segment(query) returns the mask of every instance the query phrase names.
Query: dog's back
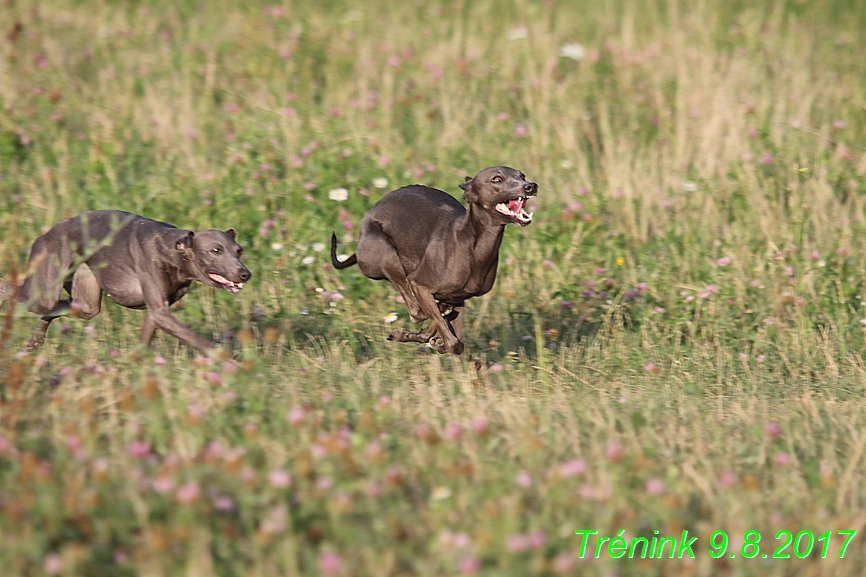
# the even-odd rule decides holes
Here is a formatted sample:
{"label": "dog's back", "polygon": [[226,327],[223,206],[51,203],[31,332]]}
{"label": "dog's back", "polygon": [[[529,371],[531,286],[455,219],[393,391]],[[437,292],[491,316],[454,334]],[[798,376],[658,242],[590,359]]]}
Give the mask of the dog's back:
{"label": "dog's back", "polygon": [[439,230],[453,227],[456,221],[465,215],[466,210],[458,200],[446,192],[431,187],[420,185],[412,185],[392,191],[376,203],[361,221],[359,243],[363,243],[364,236],[373,229],[381,230],[392,242],[400,255],[416,262],[420,260],[430,245],[430,239],[436,237]]}
{"label": "dog's back", "polygon": [[113,245],[117,240],[134,233],[133,223],[138,228],[154,229],[177,228],[172,225],[146,218],[136,214],[117,210],[97,210],[83,213],[72,218],[59,222],[41,237],[37,242],[43,239],[50,240],[53,245],[68,243],[73,252],[79,256],[89,256],[93,254],[99,245],[106,247]]}

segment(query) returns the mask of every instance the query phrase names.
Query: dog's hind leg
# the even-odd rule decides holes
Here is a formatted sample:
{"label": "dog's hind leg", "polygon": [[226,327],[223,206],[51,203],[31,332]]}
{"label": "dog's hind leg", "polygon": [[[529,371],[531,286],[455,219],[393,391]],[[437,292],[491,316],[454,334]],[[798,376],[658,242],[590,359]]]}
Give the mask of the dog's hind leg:
{"label": "dog's hind leg", "polygon": [[41,347],[44,342],[47,331],[51,322],[55,317],[43,317],[40,321],[36,329],[26,345],[25,350],[29,352]]}
{"label": "dog's hind leg", "polygon": [[[70,308],[70,299],[63,299],[56,302],[53,309],[44,313],[39,322],[36,329],[25,347],[25,351],[31,351],[42,346],[44,342],[48,329],[52,321],[58,317],[68,315]],[[71,290],[71,283],[67,283],[67,291]]]}
{"label": "dog's hind leg", "polygon": [[53,313],[57,307],[72,264],[72,255],[67,245],[58,243],[56,239],[46,240],[46,234],[35,241],[31,250],[28,267],[30,274],[21,286],[17,297],[17,301],[26,305],[31,312],[41,315],[60,316]]}
{"label": "dog's hind leg", "polygon": [[445,316],[445,319],[448,323],[454,335],[462,342],[464,342],[463,319],[465,312],[465,304],[461,302],[459,305],[454,305],[452,312]]}
{"label": "dog's hind leg", "polygon": [[79,306],[77,316],[84,320],[90,320],[100,312],[101,306],[102,291],[92,271],[86,264],[81,264],[74,274],[71,282],[64,283],[61,287],[66,289],[71,298],[66,299],[58,299],[51,310],[43,313],[36,330],[26,345],[26,350],[30,351],[42,345],[51,322],[58,317],[69,315],[75,308],[74,304]]}
{"label": "dog's hind leg", "polygon": [[370,225],[365,231],[362,242],[358,245],[356,253],[359,265],[366,276],[372,279],[386,279],[396,286],[407,307],[411,321],[416,324],[430,318],[420,306],[409,284],[399,256],[394,246],[383,231],[378,226]]}
{"label": "dog's hind leg", "polygon": [[95,276],[89,266],[82,264],[76,271],[73,276],[71,290],[70,294],[71,300],[70,306],[78,305],[80,308],[77,316],[87,321],[98,315],[101,310],[102,290]]}

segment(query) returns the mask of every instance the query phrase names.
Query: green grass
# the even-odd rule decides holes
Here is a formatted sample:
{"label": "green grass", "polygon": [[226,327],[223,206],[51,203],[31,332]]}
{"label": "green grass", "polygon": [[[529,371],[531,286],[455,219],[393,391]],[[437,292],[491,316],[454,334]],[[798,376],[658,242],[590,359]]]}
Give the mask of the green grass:
{"label": "green grass", "polygon": [[[204,359],[162,334],[151,351],[136,345],[142,314],[107,302],[96,320],[58,320],[41,351],[21,354],[36,316],[5,306],[0,348],[0,562],[6,575],[228,576],[651,575],[860,576],[866,557],[866,326],[866,65],[862,57],[866,6],[856,2],[626,2],[552,1],[193,3],[164,2],[18,2],[0,4],[0,271],[6,279],[24,273],[29,246],[44,227],[88,209],[124,209],[189,228],[234,227],[254,280],[237,296],[196,285],[174,313],[200,333],[220,340],[242,360]],[[411,326],[392,286],[367,280],[357,268],[334,272],[322,248],[334,229],[351,254],[362,215],[389,189],[418,181],[458,194],[463,177],[495,163],[516,166],[540,186],[534,224],[507,229],[495,290],[468,303],[467,354],[490,365],[479,373],[470,362],[384,339],[393,326]],[[581,529],[614,537],[622,528],[626,537],[688,534],[698,537],[693,559],[589,559],[578,559]],[[826,559],[819,543],[807,558],[771,559],[783,532],[833,532]],[[749,529],[761,532],[760,558],[743,559],[742,540]],[[717,561],[708,553],[714,530],[726,530],[731,545]],[[581,60],[559,56],[567,42],[584,47]],[[842,560],[840,530],[858,529]],[[328,198],[338,186],[350,191],[344,203]]]}

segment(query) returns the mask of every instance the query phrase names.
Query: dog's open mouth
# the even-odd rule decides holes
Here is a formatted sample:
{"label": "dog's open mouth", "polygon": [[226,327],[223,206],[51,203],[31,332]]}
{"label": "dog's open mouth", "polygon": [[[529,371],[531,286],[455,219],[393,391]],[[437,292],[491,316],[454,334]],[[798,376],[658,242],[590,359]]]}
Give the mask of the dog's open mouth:
{"label": "dog's open mouth", "polygon": [[513,222],[522,226],[527,226],[531,222],[534,213],[526,212],[525,209],[529,197],[519,197],[505,202],[500,203],[495,206],[496,211],[512,219]]}
{"label": "dog's open mouth", "polygon": [[227,290],[233,293],[237,293],[241,291],[243,287],[243,283],[236,283],[227,279],[221,275],[217,273],[210,272],[206,274],[210,279]]}

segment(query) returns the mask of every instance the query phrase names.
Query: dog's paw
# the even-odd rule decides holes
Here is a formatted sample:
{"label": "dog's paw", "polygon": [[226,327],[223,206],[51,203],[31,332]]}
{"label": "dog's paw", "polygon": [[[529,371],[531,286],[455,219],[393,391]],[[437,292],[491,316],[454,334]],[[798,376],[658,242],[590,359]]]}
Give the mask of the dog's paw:
{"label": "dog's paw", "polygon": [[387,340],[397,342],[413,342],[412,336],[417,336],[417,333],[404,328],[402,329],[395,329],[388,335]]}
{"label": "dog's paw", "polygon": [[41,347],[45,340],[45,334],[36,334],[31,337],[25,347],[25,352],[30,352]]}
{"label": "dog's paw", "polygon": [[465,348],[465,346],[463,342],[459,340],[457,340],[456,344],[451,352],[456,355],[460,355],[464,352]]}
{"label": "dog's paw", "polygon": [[440,354],[444,354],[448,352],[443,340],[440,336],[435,336],[429,341],[428,346]]}
{"label": "dog's paw", "polygon": [[456,340],[456,343],[449,348],[441,337],[437,335],[430,340],[429,345],[432,348],[440,354],[449,353],[456,355],[461,355],[464,351],[464,345],[460,340]]}

